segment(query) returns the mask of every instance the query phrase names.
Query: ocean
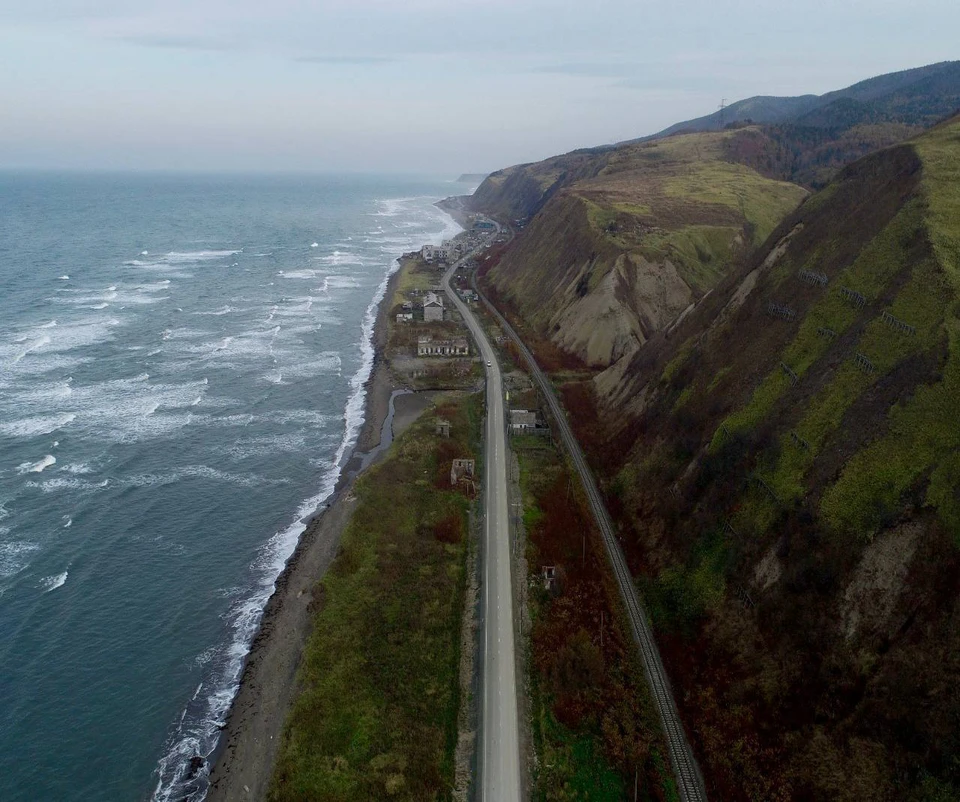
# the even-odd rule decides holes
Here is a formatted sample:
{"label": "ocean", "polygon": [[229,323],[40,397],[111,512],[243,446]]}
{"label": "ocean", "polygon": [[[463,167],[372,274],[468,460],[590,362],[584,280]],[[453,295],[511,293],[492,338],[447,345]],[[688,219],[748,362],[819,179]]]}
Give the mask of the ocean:
{"label": "ocean", "polygon": [[187,782],[191,759],[212,751],[265,603],[304,526],[302,521],[328,498],[363,421],[363,383],[370,372],[374,308],[400,253],[449,237],[459,229],[433,202],[471,188],[433,179],[342,176],[284,177],[0,173],[0,799],[10,802],[203,798],[203,784]]}

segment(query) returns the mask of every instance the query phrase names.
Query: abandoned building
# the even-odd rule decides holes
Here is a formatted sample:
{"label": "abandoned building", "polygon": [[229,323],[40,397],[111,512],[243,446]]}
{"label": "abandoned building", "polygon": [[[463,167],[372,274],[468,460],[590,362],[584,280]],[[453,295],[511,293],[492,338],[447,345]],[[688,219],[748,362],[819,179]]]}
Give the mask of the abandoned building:
{"label": "abandoned building", "polygon": [[512,409],[509,411],[510,421],[509,425],[511,432],[518,432],[536,428],[537,426],[537,415],[535,411],[530,411],[522,409]]}
{"label": "abandoned building", "polygon": [[451,422],[441,419],[436,421],[436,435],[443,437],[449,437],[451,432]]}
{"label": "abandoned building", "polygon": [[450,477],[452,486],[455,486],[464,478],[472,479],[475,471],[475,460],[471,459],[454,459],[452,463]]}
{"label": "abandoned building", "polygon": [[554,590],[556,586],[558,578],[557,574],[557,570],[555,566],[542,566],[542,576],[544,589],[548,591]]}
{"label": "abandoned building", "polygon": [[469,356],[470,352],[468,341],[464,338],[460,338],[449,340],[434,340],[432,337],[426,336],[418,338],[417,351],[417,357],[423,357],[438,356],[442,357],[461,356]]}
{"label": "abandoned building", "polygon": [[428,292],[424,300],[423,304],[424,322],[443,322],[444,314],[443,298],[434,292]]}
{"label": "abandoned building", "polygon": [[421,256],[427,263],[438,262],[446,262],[449,257],[449,251],[447,247],[443,246],[430,245],[428,244],[421,249]]}

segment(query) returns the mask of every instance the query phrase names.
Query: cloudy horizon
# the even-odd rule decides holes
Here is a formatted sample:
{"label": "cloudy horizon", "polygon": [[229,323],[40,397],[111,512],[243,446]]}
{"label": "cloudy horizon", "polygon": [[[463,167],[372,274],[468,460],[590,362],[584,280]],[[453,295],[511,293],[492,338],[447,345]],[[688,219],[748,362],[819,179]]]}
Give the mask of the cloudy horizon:
{"label": "cloudy horizon", "polygon": [[0,168],[262,171],[481,172],[566,151],[647,135],[678,121],[711,113],[723,98],[730,102],[754,95],[821,94],[879,74],[959,57],[954,34],[960,27],[960,6],[943,0],[814,2],[780,9],[760,0],[718,3],[688,2],[667,8],[647,2],[605,0],[593,5],[542,0],[415,0],[401,4],[384,0],[279,0],[267,6],[247,0],[145,1],[134,6],[122,0],[39,0],[27,8],[0,0],[0,95],[5,112],[0,134]]}

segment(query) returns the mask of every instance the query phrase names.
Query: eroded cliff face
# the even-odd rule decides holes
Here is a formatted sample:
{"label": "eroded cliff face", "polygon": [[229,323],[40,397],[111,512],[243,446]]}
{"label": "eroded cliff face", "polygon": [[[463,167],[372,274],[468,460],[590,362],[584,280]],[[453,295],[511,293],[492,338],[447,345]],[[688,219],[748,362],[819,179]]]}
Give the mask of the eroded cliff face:
{"label": "eroded cliff face", "polygon": [[802,188],[765,178],[748,166],[727,160],[733,139],[763,136],[751,128],[740,131],[674,137],[665,141],[564,157],[495,174],[478,192],[474,204],[491,214],[535,210],[534,216],[518,234],[515,244],[487,277],[494,288],[539,333],[586,364],[601,370],[635,354],[652,336],[669,328],[725,275],[733,261],[749,247],[761,241],[807,194]]}
{"label": "eroded cliff face", "polygon": [[[874,154],[845,169],[833,183],[785,215],[762,245],[746,250],[759,233],[726,221],[710,218],[727,239],[711,239],[714,253],[744,252],[716,273],[690,242],[691,226],[675,224],[676,175],[658,174],[670,190],[651,190],[641,177],[627,211],[608,183],[602,202],[590,194],[590,179],[557,191],[490,275],[491,283],[531,331],[583,356],[597,370],[554,376],[622,533],[622,542],[650,612],[712,795],[727,800],[915,800],[960,799],[960,399],[960,117],[908,143]],[[712,166],[684,185],[701,202],[744,178]],[[661,209],[661,232],[651,232],[646,209]]]}

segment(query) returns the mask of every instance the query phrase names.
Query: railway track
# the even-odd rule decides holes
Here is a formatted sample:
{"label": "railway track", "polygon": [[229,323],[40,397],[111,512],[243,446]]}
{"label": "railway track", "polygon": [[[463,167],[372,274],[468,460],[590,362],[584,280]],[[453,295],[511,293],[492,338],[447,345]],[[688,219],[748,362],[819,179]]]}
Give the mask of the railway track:
{"label": "railway track", "polygon": [[537,364],[533,355],[507,321],[480,291],[473,275],[473,287],[504,330],[516,344],[543,394],[555,420],[565,447],[580,476],[617,582],[635,642],[639,650],[647,681],[656,705],[667,743],[670,762],[681,802],[706,802],[707,797],[703,778],[681,722],[672,691],[648,618],[638,596],[621,547],[596,482],[550,383]]}

